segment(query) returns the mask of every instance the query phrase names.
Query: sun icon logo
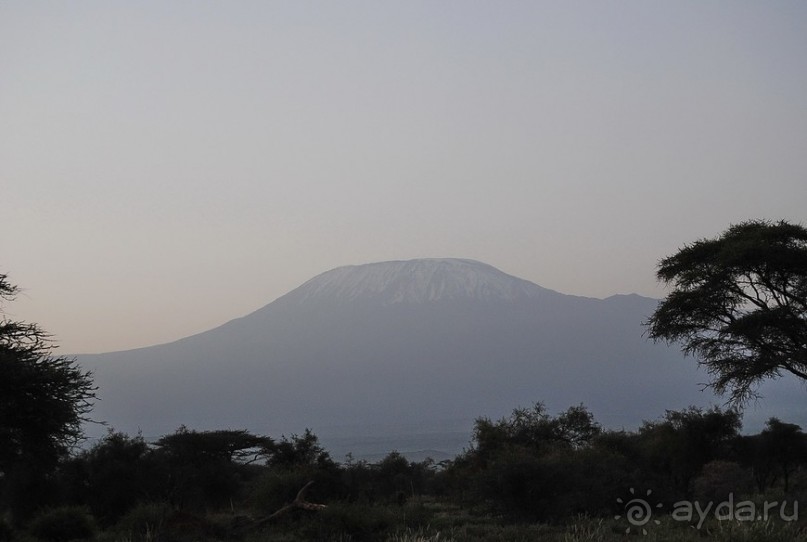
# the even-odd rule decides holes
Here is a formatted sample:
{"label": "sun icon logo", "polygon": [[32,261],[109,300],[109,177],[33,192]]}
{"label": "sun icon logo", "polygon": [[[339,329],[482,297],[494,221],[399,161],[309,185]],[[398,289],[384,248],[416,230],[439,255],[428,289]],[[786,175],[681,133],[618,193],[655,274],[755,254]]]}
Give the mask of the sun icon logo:
{"label": "sun icon logo", "polygon": [[[632,528],[636,528],[637,533],[640,529],[643,535],[647,535],[649,531],[644,527],[652,520],[656,525],[660,525],[660,520],[652,518],[654,508],[658,509],[662,507],[663,503],[657,503],[653,508],[646,498],[639,497],[635,497],[636,491],[631,486],[630,490],[631,497],[627,502],[621,498],[617,498],[617,503],[621,504],[625,512],[625,517],[630,524],[625,531],[626,535],[632,532]],[[649,498],[652,494],[652,490],[647,490],[645,497]],[[622,519],[622,514],[614,516],[616,520]]]}

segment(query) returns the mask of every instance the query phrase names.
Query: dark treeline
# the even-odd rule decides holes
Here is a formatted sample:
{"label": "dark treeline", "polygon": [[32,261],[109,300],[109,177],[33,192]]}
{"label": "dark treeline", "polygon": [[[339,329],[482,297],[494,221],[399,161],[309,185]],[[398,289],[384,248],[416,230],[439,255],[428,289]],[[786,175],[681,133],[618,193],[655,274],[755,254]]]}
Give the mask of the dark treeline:
{"label": "dark treeline", "polygon": [[[441,502],[511,522],[561,523],[582,514],[591,517],[613,517],[618,510],[616,499],[633,488],[652,489],[654,501],[671,504],[682,499],[719,502],[733,494],[737,499],[774,494],[780,499],[807,497],[807,436],[799,426],[772,419],[759,434],[741,435],[741,416],[734,410],[692,408],[668,412],[657,421],[646,422],[636,431],[604,431],[584,406],[574,406],[554,417],[539,403],[498,421],[477,419],[469,449],[450,462],[410,462],[394,451],[375,465],[350,459],[338,464],[321,446],[312,432],[275,439],[241,430],[194,431],[183,428],[150,444],[141,437],[111,432],[92,447],[63,457],[50,472],[17,470],[0,479],[1,506],[10,521],[0,535],[10,539],[15,532],[32,533],[42,539],[63,540],[107,532],[126,533],[130,540],[166,540],[242,538],[262,529],[291,530],[304,539],[325,539],[338,533],[348,533],[353,540],[372,539],[395,528],[434,524],[434,512],[423,501]],[[326,504],[327,508],[287,506],[291,503]]]}
{"label": "dark treeline", "polygon": [[510,516],[532,520],[557,521],[578,514],[607,516],[614,514],[615,496],[624,495],[632,488],[651,489],[656,501],[670,504],[681,500],[722,501],[731,493],[737,496],[763,494],[775,488],[785,494],[805,490],[804,467],[807,462],[807,437],[798,426],[771,418],[762,432],[754,435],[740,435],[741,415],[735,410],[689,408],[682,411],[669,411],[658,421],[646,422],[636,431],[603,431],[585,406],[573,407],[555,417],[549,416],[541,404],[529,409],[516,409],[509,418],[495,422],[482,418],[475,423],[473,447],[455,460],[443,474],[449,481],[453,495],[469,502],[483,502]]}

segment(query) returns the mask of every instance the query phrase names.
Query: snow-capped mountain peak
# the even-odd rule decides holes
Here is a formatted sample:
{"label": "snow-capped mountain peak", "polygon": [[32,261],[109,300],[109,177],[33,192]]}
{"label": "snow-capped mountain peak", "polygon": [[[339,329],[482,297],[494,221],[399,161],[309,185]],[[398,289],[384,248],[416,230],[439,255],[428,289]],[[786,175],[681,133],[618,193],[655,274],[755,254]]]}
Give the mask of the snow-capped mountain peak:
{"label": "snow-capped mountain peak", "polygon": [[392,261],[340,267],[317,276],[305,283],[295,292],[302,301],[321,299],[350,300],[364,298],[371,298],[384,304],[409,303],[419,303],[460,298],[510,300],[539,297],[549,291],[535,284],[504,273],[489,265],[474,260],[445,258],[447,259],[419,259],[404,261]]}

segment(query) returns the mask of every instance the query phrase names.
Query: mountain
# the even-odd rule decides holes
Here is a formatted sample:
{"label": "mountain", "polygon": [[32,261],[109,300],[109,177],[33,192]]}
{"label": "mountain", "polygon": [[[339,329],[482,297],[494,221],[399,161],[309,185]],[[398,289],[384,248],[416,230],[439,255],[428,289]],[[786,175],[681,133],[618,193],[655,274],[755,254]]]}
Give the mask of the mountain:
{"label": "mountain", "polygon": [[544,296],[552,292],[532,283],[506,274],[489,265],[471,260],[453,259],[427,259],[422,260],[387,262],[337,268],[311,279],[290,295],[302,302],[315,302],[325,300],[350,300],[367,299],[384,305],[418,303],[464,299],[513,301]]}
{"label": "mountain", "polygon": [[[619,295],[601,299],[564,295],[510,275],[477,261],[454,259],[422,259],[342,267],[323,273],[255,312],[211,330],[172,343],[122,352],[79,356],[79,363],[94,372],[99,391],[94,416],[130,434],[139,430],[148,437],[171,432],[181,424],[200,429],[235,427],[273,435],[302,431],[307,427],[350,450],[350,435],[382,439],[397,435],[430,433],[444,439],[445,450],[461,448],[476,416],[503,417],[516,407],[544,401],[552,413],[583,402],[606,427],[636,427],[642,420],[661,416],[665,410],[715,402],[699,383],[707,380],[691,359],[684,360],[678,350],[645,339],[642,324],[657,306],[657,301],[636,295]],[[364,442],[366,453],[381,453],[384,444]],[[432,439],[427,446],[436,450],[440,443]]]}

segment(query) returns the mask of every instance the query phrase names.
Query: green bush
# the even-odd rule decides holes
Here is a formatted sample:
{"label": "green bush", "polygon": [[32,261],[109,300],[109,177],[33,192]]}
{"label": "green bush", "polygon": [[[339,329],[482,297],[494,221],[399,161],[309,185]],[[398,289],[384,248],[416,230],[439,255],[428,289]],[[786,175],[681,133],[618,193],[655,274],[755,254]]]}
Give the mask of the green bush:
{"label": "green bush", "polygon": [[28,529],[31,535],[40,540],[56,542],[65,542],[73,540],[85,540],[93,538],[97,533],[97,528],[94,519],[86,507],[67,506],[44,510],[30,522]]}
{"label": "green bush", "polygon": [[142,503],[137,505],[127,512],[120,520],[115,527],[114,531],[128,540],[132,542],[143,540],[144,541],[153,539],[154,535],[159,532],[166,518],[170,512],[169,507],[163,503]]}

